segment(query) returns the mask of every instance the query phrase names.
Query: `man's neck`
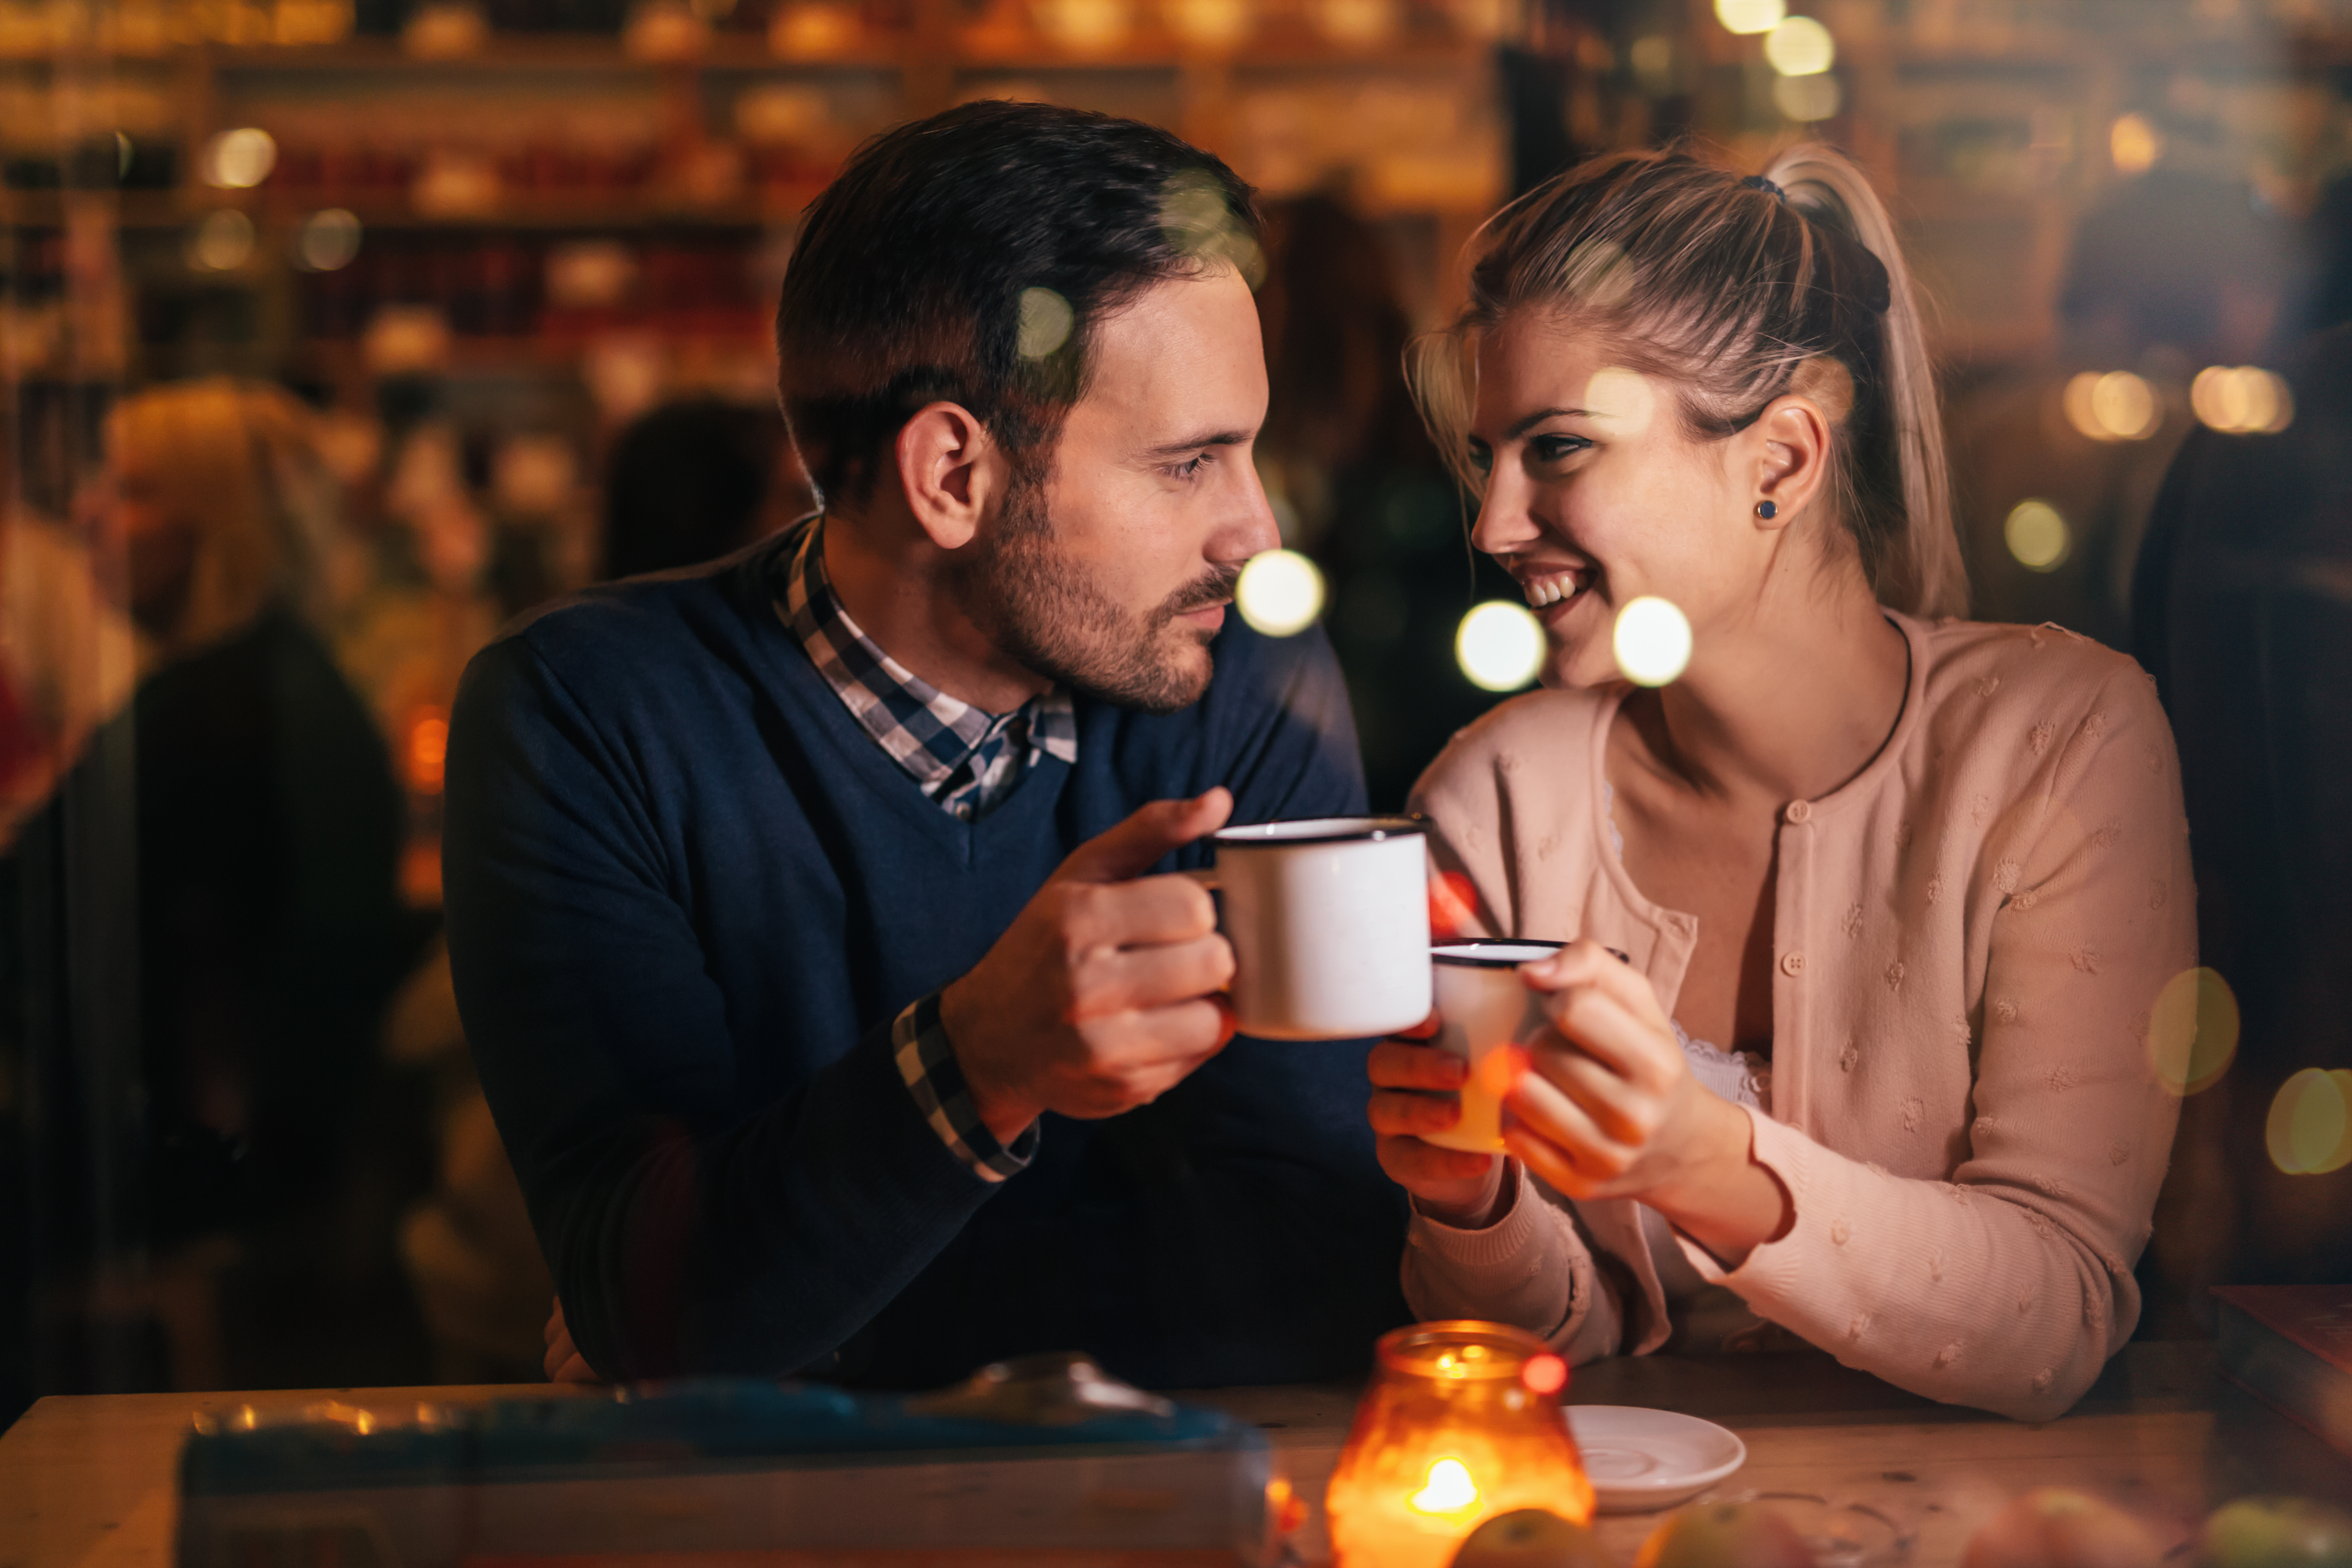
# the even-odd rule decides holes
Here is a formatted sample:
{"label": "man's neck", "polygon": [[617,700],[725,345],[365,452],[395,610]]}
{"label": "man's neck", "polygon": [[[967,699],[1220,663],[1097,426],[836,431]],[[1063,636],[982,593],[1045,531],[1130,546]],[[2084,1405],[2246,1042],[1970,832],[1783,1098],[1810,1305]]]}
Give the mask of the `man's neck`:
{"label": "man's neck", "polygon": [[898,664],[947,695],[991,713],[1008,713],[1052,687],[1050,682],[1007,656],[971,620],[953,588],[949,558],[909,519],[852,515],[829,508],[821,538],[825,573],[835,593],[858,628]]}

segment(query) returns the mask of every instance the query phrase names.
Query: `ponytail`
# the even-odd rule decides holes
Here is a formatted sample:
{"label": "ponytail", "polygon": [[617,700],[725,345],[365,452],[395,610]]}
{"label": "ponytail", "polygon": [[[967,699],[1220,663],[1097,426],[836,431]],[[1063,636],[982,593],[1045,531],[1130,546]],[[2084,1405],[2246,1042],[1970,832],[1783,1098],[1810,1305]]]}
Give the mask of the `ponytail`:
{"label": "ponytail", "polygon": [[1966,611],[1967,585],[1953,516],[1950,480],[1937,386],[1918,299],[1886,208],[1858,167],[1850,159],[1818,142],[1793,146],[1773,162],[1764,176],[1785,191],[1788,203],[1809,219],[1854,239],[1882,264],[1887,275],[1889,301],[1881,322],[1884,378],[1904,513],[1900,531],[1885,540],[1874,585],[1883,603],[1932,616],[1958,616]]}

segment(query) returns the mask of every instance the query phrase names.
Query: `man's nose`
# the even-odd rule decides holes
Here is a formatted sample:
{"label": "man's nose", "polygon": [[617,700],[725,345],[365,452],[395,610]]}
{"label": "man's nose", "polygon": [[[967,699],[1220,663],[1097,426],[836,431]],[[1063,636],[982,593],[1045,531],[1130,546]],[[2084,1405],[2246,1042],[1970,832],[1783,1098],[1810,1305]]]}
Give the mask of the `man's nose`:
{"label": "man's nose", "polygon": [[1255,464],[1245,460],[1236,465],[1244,474],[1236,514],[1227,526],[1215,554],[1222,559],[1244,561],[1282,546],[1279,527]]}

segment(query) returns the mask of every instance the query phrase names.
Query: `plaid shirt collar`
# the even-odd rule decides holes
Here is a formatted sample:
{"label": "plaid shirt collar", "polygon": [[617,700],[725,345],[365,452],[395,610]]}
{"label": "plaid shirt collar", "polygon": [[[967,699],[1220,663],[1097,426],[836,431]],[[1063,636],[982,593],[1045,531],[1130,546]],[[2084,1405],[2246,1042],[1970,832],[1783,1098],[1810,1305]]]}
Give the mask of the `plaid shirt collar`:
{"label": "plaid shirt collar", "polygon": [[785,554],[778,612],[824,678],[864,729],[935,802],[961,819],[971,820],[1000,802],[1040,759],[1049,756],[1073,765],[1077,756],[1076,721],[1070,694],[1058,685],[1008,714],[993,715],[940,691],[892,659],[858,627],[830,586],[823,563],[821,514],[808,524],[799,543]]}

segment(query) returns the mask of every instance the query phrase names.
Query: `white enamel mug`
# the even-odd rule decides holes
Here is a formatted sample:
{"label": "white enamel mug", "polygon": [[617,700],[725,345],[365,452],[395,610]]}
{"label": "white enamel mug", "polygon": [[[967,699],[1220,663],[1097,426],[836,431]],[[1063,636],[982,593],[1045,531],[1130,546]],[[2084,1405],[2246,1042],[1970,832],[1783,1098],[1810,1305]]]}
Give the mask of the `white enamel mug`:
{"label": "white enamel mug", "polygon": [[1421,821],[1402,816],[1286,821],[1227,828],[1214,835],[1216,869],[1200,878],[1223,894],[1223,927],[1237,959],[1231,994],[1241,1033],[1275,1040],[1332,1040],[1385,1035],[1423,1022],[1432,1006],[1426,851]]}
{"label": "white enamel mug", "polygon": [[1478,1069],[1487,1056],[1502,1046],[1529,1042],[1547,1023],[1542,995],[1528,986],[1517,972],[1520,965],[1551,957],[1564,943],[1515,939],[1481,939],[1443,942],[1433,948],[1434,995],[1443,1027],[1432,1044],[1470,1062],[1471,1077],[1459,1092],[1463,1115],[1454,1130],[1420,1134],[1424,1142],[1445,1148],[1475,1152],[1503,1152],[1505,1149],[1500,1124],[1501,1102],[1481,1080]]}

